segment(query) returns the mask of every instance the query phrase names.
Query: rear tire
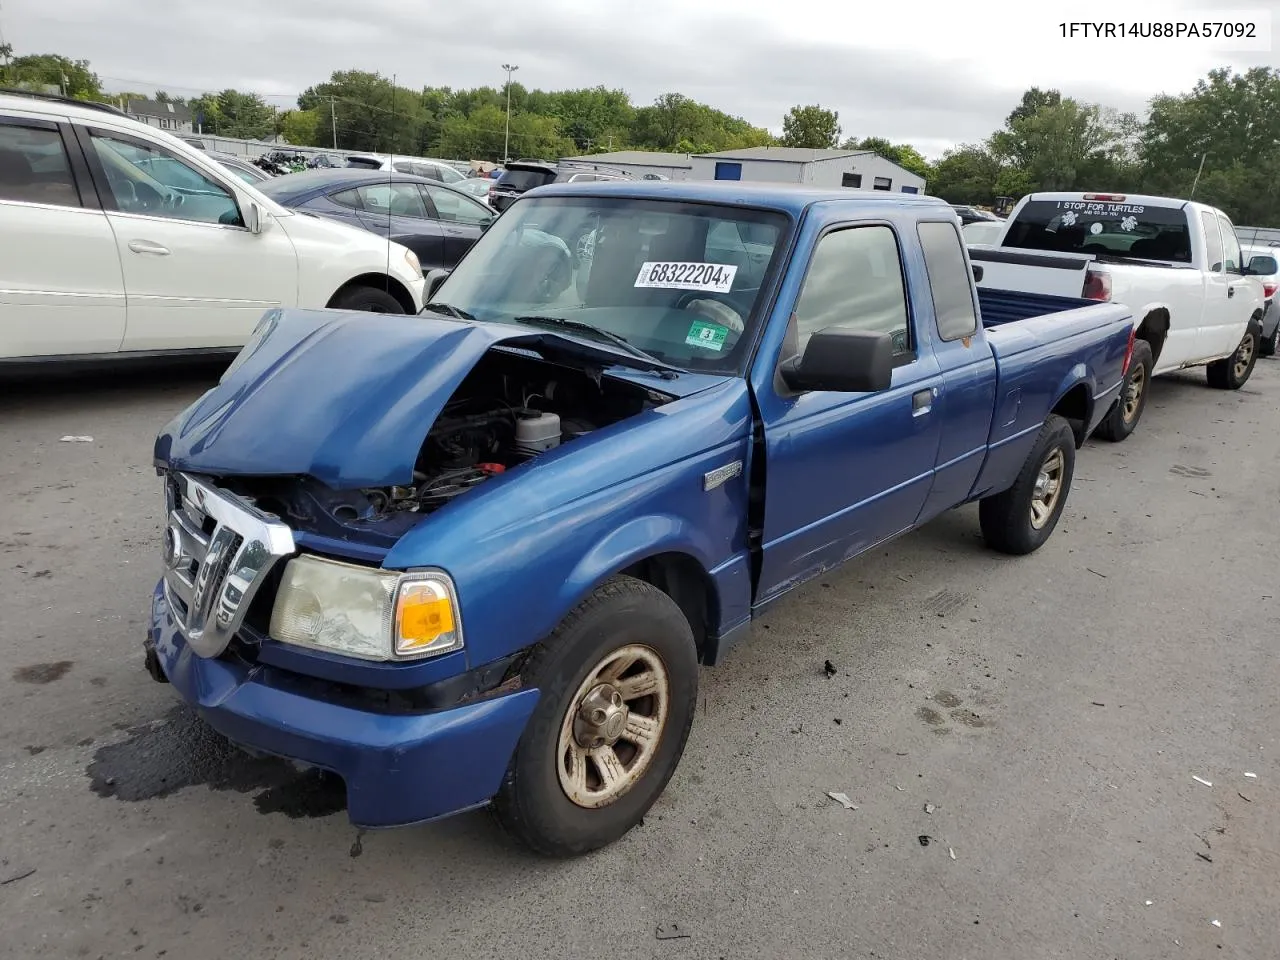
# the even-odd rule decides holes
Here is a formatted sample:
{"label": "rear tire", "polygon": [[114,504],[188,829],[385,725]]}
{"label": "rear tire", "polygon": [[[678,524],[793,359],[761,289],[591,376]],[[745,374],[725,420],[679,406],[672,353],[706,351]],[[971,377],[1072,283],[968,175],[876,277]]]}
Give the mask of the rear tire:
{"label": "rear tire", "polygon": [[1057,414],[1049,414],[1014,484],[1009,489],[979,501],[980,527],[988,545],[997,551],[1012,555],[1026,555],[1038,549],[1051,535],[1060,517],[1068,495],[1073,475],[1076,451],[1074,434],[1068,422]]}
{"label": "rear tire", "polygon": [[405,310],[398,300],[388,292],[371,287],[361,286],[344,291],[333,298],[330,305],[333,309],[396,314],[404,314]]}
{"label": "rear tire", "polygon": [[1152,351],[1149,343],[1138,339],[1134,344],[1130,365],[1122,386],[1120,395],[1095,431],[1095,435],[1110,442],[1121,442],[1134,432],[1144,411],[1153,365]]}
{"label": "rear tire", "polygon": [[1260,340],[1259,353],[1262,356],[1275,356],[1280,349],[1280,322],[1269,336],[1265,336]]}
{"label": "rear tire", "polygon": [[1243,386],[1249,379],[1256,365],[1260,332],[1260,324],[1255,320],[1251,320],[1246,332],[1236,350],[1231,356],[1209,364],[1206,369],[1206,377],[1209,386],[1217,389],[1236,390]]}
{"label": "rear tire", "polygon": [[548,639],[536,647],[522,672],[525,682],[542,692],[491,807],[505,831],[538,853],[556,858],[580,855],[613,842],[637,825],[665,788],[682,755],[694,717],[698,683],[698,656],[691,626],[675,601],[655,587],[634,577],[618,576],[603,584],[565,618]]}

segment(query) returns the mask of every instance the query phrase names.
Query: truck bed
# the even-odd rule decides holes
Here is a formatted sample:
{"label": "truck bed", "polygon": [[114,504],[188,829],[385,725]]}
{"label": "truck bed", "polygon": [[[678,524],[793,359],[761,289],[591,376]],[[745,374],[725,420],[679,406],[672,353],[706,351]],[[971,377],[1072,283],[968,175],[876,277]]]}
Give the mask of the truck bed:
{"label": "truck bed", "polygon": [[1097,301],[1071,296],[1063,296],[979,287],[977,291],[982,325],[989,330],[1006,324],[1049,314],[1073,310],[1092,305],[1096,305]]}

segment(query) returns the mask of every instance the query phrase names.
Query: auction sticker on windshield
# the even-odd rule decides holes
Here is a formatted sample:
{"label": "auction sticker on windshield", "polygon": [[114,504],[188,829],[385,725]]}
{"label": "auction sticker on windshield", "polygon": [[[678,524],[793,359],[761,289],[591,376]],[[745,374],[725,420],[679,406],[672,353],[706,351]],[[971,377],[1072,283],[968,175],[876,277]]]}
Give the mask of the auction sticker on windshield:
{"label": "auction sticker on windshield", "polygon": [[725,293],[730,292],[738,266],[691,262],[644,262],[633,285],[638,288],[658,288]]}

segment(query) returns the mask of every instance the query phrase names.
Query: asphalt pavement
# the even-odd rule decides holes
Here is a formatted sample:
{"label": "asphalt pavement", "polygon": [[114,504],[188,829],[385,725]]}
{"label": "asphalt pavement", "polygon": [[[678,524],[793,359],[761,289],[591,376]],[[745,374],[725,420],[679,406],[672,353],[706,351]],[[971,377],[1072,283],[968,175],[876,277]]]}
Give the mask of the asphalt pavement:
{"label": "asphalt pavement", "polygon": [[[482,811],[416,829],[360,834],[346,822],[340,789],[277,761],[248,759],[205,731],[142,667],[143,617],[158,570],[162,490],[150,462],[155,431],[214,381],[208,368],[22,385],[0,395],[0,957],[362,958],[879,958],[968,960],[1275,956],[1275,905],[1280,899],[1280,672],[1275,651],[1280,595],[1276,511],[1280,495],[1280,444],[1272,427],[1280,397],[1280,362],[1264,360],[1241,392],[1209,391],[1200,370],[1155,381],[1139,432],[1118,446],[1091,440],[1081,452],[1062,524],[1039,553],[1015,560],[984,549],[974,507],[960,509],[800,590],[769,613],[722,667],[703,669],[701,702],[683,764],[644,823],[612,847],[573,862],[544,861],[512,845]],[[856,810],[829,799],[844,792]]]}

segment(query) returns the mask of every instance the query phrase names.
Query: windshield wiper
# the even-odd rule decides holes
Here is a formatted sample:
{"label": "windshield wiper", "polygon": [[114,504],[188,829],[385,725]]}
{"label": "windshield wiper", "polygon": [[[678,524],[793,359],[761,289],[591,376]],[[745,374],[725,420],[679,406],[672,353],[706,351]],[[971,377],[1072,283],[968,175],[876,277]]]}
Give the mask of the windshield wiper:
{"label": "windshield wiper", "polygon": [[473,315],[466,311],[447,303],[439,302],[429,302],[422,307],[423,311],[430,311],[447,315],[459,319],[472,322],[477,322],[477,318]]}
{"label": "windshield wiper", "polygon": [[549,316],[528,315],[515,317],[514,322],[530,325],[539,325],[564,328],[591,334],[607,341],[634,357],[644,361],[654,370],[671,379],[681,371],[633,345],[623,337],[609,331],[584,322]]}

